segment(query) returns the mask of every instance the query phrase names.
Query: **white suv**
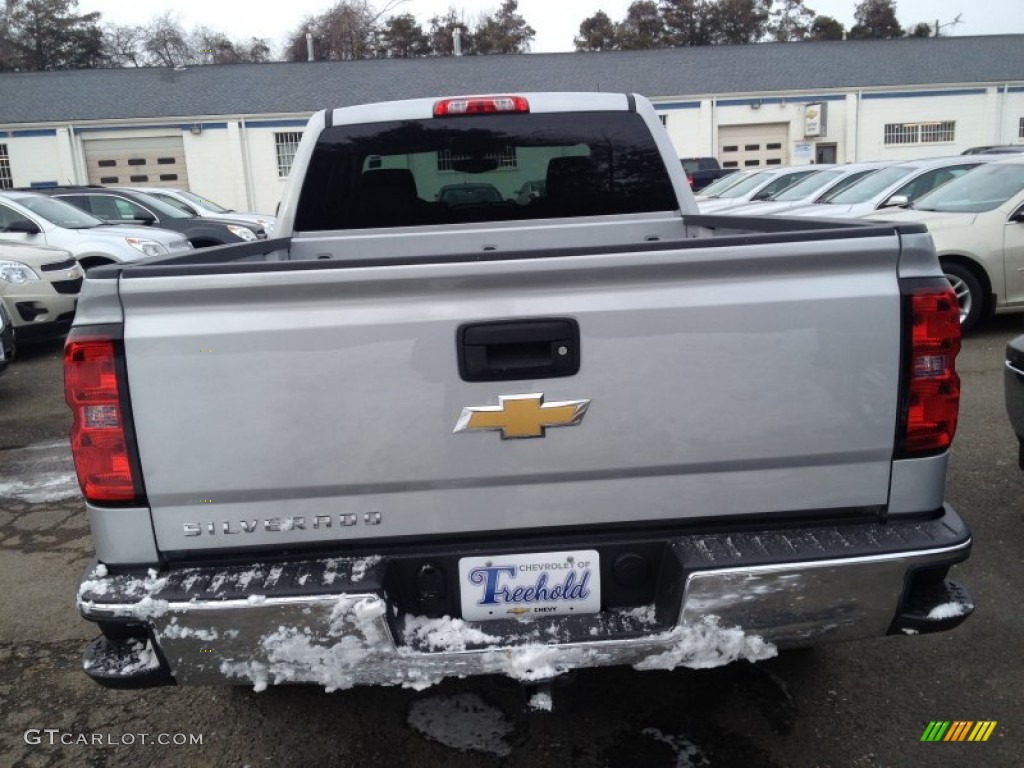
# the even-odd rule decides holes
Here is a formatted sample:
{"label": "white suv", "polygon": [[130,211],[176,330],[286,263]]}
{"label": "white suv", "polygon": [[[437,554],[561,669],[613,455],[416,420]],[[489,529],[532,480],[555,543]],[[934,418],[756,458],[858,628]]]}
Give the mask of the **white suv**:
{"label": "white suv", "polygon": [[180,253],[191,249],[191,244],[179,233],[152,227],[123,225],[109,225],[65,202],[32,192],[6,191],[0,194],[0,239],[31,245],[44,245],[68,250],[85,268],[112,263],[130,263],[146,258]]}

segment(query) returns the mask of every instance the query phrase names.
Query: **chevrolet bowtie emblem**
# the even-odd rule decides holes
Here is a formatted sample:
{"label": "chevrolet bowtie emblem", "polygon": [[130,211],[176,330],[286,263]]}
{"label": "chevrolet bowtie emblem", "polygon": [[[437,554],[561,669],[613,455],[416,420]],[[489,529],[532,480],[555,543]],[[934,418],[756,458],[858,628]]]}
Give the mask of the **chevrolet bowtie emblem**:
{"label": "chevrolet bowtie emblem", "polygon": [[485,430],[500,430],[502,439],[544,437],[546,428],[579,425],[586,412],[591,400],[584,400],[544,403],[544,394],[499,396],[500,406],[465,407],[455,427],[454,432]]}

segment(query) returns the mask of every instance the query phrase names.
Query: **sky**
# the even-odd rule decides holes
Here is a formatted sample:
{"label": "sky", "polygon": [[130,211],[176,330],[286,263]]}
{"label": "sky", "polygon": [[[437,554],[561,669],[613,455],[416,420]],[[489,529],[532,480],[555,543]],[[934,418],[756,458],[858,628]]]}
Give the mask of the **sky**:
{"label": "sky", "polygon": [[[334,4],[329,0],[289,0],[285,3],[273,3],[262,0],[178,0],[165,3],[158,0],[79,0],[79,12],[100,11],[106,23],[142,24],[166,10],[172,10],[187,29],[200,24],[225,32],[231,38],[264,37],[279,43],[306,15],[318,13]],[[976,35],[1024,32],[1024,2],[1020,0],[896,0],[897,18],[905,28],[921,22],[948,24],[960,14],[961,24],[943,29],[943,34]],[[631,0],[519,0],[519,12],[537,32],[532,51],[537,52],[574,51],[573,40],[582,20],[603,9],[615,22],[622,19]],[[405,0],[393,13],[412,13],[424,24],[431,16],[444,13],[450,6],[464,9],[470,25],[478,16],[496,10],[501,0]],[[856,0],[805,0],[805,4],[816,13],[835,17],[848,28],[852,25]],[[376,6],[381,8],[386,0],[377,0]]]}

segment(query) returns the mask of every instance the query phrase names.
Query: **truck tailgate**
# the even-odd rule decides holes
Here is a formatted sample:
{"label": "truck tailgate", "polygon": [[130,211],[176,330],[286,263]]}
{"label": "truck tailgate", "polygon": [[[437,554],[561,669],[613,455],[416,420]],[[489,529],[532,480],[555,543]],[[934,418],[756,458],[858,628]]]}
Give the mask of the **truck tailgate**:
{"label": "truck tailgate", "polygon": [[[894,235],[723,246],[704,239],[697,246],[587,255],[476,262],[266,271],[146,277],[143,270],[120,277],[127,369],[144,482],[160,550],[174,551],[512,530],[780,513],[864,511],[887,503],[897,412],[900,364],[899,239]],[[468,382],[459,377],[456,336],[461,324],[519,319],[574,318],[579,324],[581,365],[577,375],[539,380]],[[498,405],[500,396],[542,393],[546,402],[590,400],[584,419],[576,426],[548,430],[542,439],[504,440],[494,431],[453,432],[465,407]]]}

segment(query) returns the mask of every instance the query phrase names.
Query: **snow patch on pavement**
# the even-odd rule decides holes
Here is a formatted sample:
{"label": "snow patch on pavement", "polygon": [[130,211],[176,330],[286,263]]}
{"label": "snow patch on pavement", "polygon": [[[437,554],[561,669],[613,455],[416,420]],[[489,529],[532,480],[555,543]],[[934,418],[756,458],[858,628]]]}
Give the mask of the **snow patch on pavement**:
{"label": "snow patch on pavement", "polygon": [[0,498],[12,498],[29,503],[45,503],[63,500],[81,495],[67,439],[33,444],[24,448],[5,451],[5,472],[11,475],[0,480]]}
{"label": "snow patch on pavement", "polygon": [[676,759],[675,768],[707,768],[710,764],[707,758],[695,744],[680,736],[673,736],[667,735],[655,728],[648,727],[643,730],[643,734],[659,742],[667,744],[675,753]]}
{"label": "snow patch on pavement", "polygon": [[512,749],[505,739],[514,729],[499,709],[487,703],[476,694],[467,693],[449,696],[434,696],[414,702],[409,711],[408,724],[427,738],[457,750],[470,750],[501,757],[510,756]]}

